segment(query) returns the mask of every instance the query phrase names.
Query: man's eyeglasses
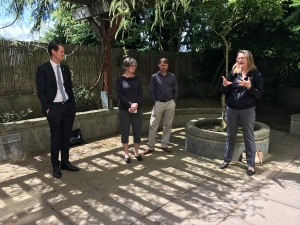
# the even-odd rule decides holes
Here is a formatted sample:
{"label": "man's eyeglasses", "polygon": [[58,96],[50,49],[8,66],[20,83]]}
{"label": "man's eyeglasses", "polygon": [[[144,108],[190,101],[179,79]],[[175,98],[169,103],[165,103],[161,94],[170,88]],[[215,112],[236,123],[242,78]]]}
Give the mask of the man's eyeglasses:
{"label": "man's eyeglasses", "polygon": [[138,66],[134,65],[130,65],[130,67],[135,67],[136,68]]}

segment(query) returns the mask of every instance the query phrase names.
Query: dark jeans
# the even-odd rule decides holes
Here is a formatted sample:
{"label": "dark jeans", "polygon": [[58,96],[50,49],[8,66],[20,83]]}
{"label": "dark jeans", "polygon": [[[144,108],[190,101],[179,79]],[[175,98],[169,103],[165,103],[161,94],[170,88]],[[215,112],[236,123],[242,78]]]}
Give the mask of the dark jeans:
{"label": "dark jeans", "polygon": [[61,164],[65,164],[69,162],[69,147],[73,124],[75,117],[75,106],[72,102],[68,102],[64,104],[60,103],[53,103],[48,113],[47,118],[50,127],[51,139],[51,162],[53,167],[59,167],[60,163],[59,158],[59,151],[61,151]]}

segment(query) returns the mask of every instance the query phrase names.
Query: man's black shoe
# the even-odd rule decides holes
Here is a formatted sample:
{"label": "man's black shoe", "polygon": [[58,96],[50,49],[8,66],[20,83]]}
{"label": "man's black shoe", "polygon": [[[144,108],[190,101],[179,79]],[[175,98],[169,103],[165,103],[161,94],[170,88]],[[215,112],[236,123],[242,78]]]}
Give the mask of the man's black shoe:
{"label": "man's black shoe", "polygon": [[59,168],[53,168],[53,177],[56,178],[61,178],[61,172]]}
{"label": "man's black shoe", "polygon": [[71,163],[65,163],[67,164],[62,164],[60,169],[63,170],[75,171],[79,171],[79,168],[70,164]]}

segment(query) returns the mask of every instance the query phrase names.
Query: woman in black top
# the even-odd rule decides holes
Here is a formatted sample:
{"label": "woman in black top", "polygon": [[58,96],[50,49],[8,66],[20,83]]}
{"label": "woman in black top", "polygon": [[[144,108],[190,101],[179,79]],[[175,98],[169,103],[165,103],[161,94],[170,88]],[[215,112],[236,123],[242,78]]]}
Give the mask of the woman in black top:
{"label": "woman in black top", "polygon": [[128,150],[129,135],[130,125],[131,123],[132,129],[134,145],[135,157],[139,162],[143,160],[141,156],[138,152],[139,147],[141,140],[141,134],[142,118],[143,114],[142,109],[143,89],[143,85],[141,79],[133,74],[137,68],[137,64],[135,59],[128,57],[123,62],[123,68],[125,71],[123,75],[116,79],[116,90],[119,101],[118,110],[119,108],[118,114],[119,114],[121,130],[121,141],[123,145],[125,160],[126,163],[130,163],[131,161]]}
{"label": "woman in black top", "polygon": [[255,160],[256,148],[254,134],[254,125],[256,114],[255,112],[256,100],[261,98],[264,92],[263,85],[263,78],[261,74],[257,69],[254,63],[253,57],[250,51],[246,50],[240,50],[237,55],[236,62],[231,71],[227,77],[222,76],[223,80],[223,84],[221,87],[221,92],[226,95],[227,99],[226,104],[226,117],[228,129],[224,158],[224,162],[220,166],[221,170],[227,167],[231,161],[233,155],[238,126],[240,121],[242,127],[245,145],[247,165],[248,165],[247,174],[250,176],[255,173]]}

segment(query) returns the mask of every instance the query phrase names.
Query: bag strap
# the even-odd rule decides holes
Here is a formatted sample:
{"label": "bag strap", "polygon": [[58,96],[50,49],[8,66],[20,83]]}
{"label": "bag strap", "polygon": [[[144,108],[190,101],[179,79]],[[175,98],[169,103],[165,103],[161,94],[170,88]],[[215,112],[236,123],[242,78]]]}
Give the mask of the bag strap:
{"label": "bag strap", "polygon": [[259,153],[259,150],[256,150],[256,154],[260,162],[260,166],[261,165],[263,164],[261,156]]}

